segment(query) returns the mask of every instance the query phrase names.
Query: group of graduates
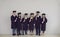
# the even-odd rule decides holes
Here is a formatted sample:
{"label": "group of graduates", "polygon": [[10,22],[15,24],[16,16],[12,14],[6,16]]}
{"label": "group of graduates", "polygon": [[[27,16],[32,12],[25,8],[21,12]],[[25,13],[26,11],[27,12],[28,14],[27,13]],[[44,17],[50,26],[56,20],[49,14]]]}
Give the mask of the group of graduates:
{"label": "group of graduates", "polygon": [[[36,32],[37,33],[35,34],[40,36],[41,31],[44,33],[46,30],[46,25],[47,21],[46,14],[44,13],[40,14],[43,16],[38,15],[41,13],[38,11],[36,11],[36,15],[34,17],[34,13],[30,13],[30,17],[28,17],[28,13],[24,13],[26,14],[22,15],[21,12],[17,13],[17,16],[16,13],[16,11],[13,11],[13,13],[11,17],[11,23],[12,35],[16,35],[16,31],[18,36],[21,35],[27,35],[29,33],[27,33],[29,29],[30,33],[33,33],[34,32],[34,28]],[[23,18],[21,16],[25,16]]]}

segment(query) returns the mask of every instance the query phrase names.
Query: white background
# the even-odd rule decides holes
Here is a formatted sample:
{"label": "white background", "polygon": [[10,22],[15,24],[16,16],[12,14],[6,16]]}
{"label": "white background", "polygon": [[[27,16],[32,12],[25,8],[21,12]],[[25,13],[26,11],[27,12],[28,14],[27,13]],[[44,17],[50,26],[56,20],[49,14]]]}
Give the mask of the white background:
{"label": "white background", "polygon": [[[0,0],[0,34],[11,34],[12,33],[11,28],[11,24],[10,17],[12,13],[13,10],[16,10],[18,12],[22,12],[22,14],[26,13],[34,12],[34,13],[38,10],[42,13],[46,13],[48,15],[46,15],[48,19],[47,25],[46,30],[47,28],[46,33],[47,34],[60,34],[60,19],[59,21],[60,15],[59,17],[60,13],[59,15],[60,9],[60,5],[59,0]],[[22,16],[23,16],[24,15],[22,15]]]}

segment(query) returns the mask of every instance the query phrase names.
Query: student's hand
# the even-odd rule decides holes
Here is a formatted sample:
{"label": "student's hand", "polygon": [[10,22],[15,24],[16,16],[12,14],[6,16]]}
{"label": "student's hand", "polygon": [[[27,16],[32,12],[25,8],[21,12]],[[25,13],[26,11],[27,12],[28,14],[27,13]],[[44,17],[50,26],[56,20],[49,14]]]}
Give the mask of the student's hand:
{"label": "student's hand", "polygon": [[21,23],[21,20],[20,21]]}
{"label": "student's hand", "polygon": [[31,22],[30,20],[29,22]]}
{"label": "student's hand", "polygon": [[31,22],[31,19],[28,21]]}
{"label": "student's hand", "polygon": [[34,25],[35,27],[35,24]]}
{"label": "student's hand", "polygon": [[43,21],[42,23],[44,23]]}
{"label": "student's hand", "polygon": [[16,22],[16,21],[17,20],[13,21]]}
{"label": "student's hand", "polygon": [[17,17],[15,20],[16,23],[17,19]]}
{"label": "student's hand", "polygon": [[17,21],[17,18],[16,19]]}

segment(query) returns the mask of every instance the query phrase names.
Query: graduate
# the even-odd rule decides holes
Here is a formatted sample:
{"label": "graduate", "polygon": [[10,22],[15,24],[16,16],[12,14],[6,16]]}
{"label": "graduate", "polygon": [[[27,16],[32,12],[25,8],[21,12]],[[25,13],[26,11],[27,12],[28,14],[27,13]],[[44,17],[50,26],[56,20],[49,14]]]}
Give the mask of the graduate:
{"label": "graduate", "polygon": [[17,35],[21,35],[22,25],[21,26],[22,21],[21,23],[22,19],[21,16],[21,12],[18,13],[17,22]]}
{"label": "graduate", "polygon": [[28,13],[25,13],[23,19],[22,20],[22,24],[23,36],[24,34],[27,35],[28,27]]}
{"label": "graduate", "polygon": [[29,22],[29,28],[30,34],[33,34],[34,28],[34,13],[30,13]]}
{"label": "graduate", "polygon": [[40,31],[41,21],[41,16],[38,14],[41,12],[37,11],[36,10],[35,22],[36,34],[37,35],[41,36],[40,35]]}
{"label": "graduate", "polygon": [[46,25],[47,21],[46,14],[44,13],[42,13],[42,21],[41,30],[44,34],[46,30]]}
{"label": "graduate", "polygon": [[[12,29],[12,35],[16,35],[17,30],[16,30],[17,29],[17,15],[16,15],[16,11],[13,11],[12,16],[11,16],[11,29]],[[16,31],[16,32],[15,31]]]}

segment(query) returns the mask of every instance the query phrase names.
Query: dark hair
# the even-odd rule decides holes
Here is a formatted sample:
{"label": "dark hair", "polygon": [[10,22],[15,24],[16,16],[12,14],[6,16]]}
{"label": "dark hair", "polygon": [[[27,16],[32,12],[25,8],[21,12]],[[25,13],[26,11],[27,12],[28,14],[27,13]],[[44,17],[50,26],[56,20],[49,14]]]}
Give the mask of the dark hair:
{"label": "dark hair", "polygon": [[36,13],[41,13],[38,11],[36,11]]}
{"label": "dark hair", "polygon": [[19,12],[18,15],[22,13],[20,12]]}
{"label": "dark hair", "polygon": [[28,13],[23,14],[26,15],[28,15]]}
{"label": "dark hair", "polygon": [[18,14],[18,18],[20,13],[21,15],[21,13],[20,11]]}
{"label": "dark hair", "polygon": [[16,13],[16,11],[13,11],[13,13]]}
{"label": "dark hair", "polygon": [[34,15],[34,13],[30,13],[30,15]]}
{"label": "dark hair", "polygon": [[44,13],[42,13],[42,15],[47,15]]}

